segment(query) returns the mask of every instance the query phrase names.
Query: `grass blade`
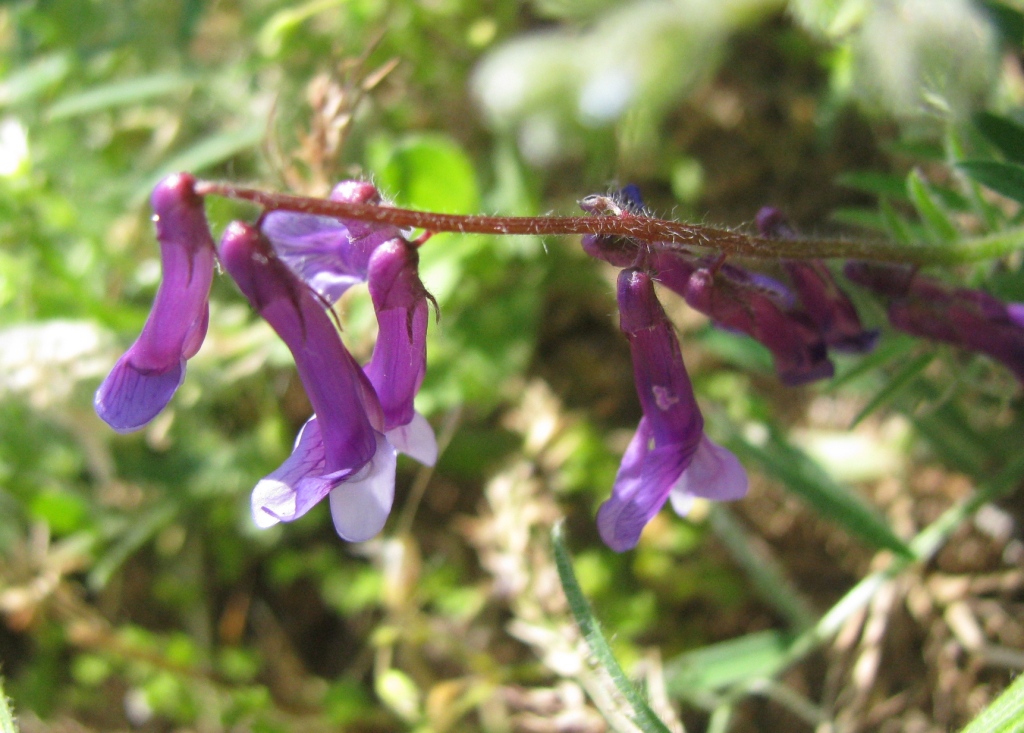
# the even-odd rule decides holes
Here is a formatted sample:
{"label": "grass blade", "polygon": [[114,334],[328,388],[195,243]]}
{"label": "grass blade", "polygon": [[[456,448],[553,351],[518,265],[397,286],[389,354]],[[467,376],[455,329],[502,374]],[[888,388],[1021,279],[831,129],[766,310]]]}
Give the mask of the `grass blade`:
{"label": "grass blade", "polygon": [[552,540],[556,565],[563,590],[567,598],[571,612],[590,650],[600,667],[604,669],[632,710],[632,720],[646,733],[670,733],[667,727],[649,706],[634,684],[627,678],[614,656],[578,583],[572,565],[571,558],[564,542],[560,523],[552,531]]}
{"label": "grass blade", "polygon": [[880,549],[889,549],[904,557],[911,557],[911,550],[893,531],[885,520],[859,499],[853,491],[836,483],[815,460],[798,448],[788,443],[780,435],[772,435],[764,446],[755,445],[738,436],[727,442],[727,446],[735,452],[741,460],[758,464],[765,473],[776,479],[810,506],[820,515],[835,522],[851,534]]}

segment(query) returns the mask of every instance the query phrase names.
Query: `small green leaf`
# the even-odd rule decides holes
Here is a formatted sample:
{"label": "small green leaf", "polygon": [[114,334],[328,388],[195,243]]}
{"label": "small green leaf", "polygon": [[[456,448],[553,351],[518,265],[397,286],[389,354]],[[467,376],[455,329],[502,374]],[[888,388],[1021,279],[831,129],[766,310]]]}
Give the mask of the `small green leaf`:
{"label": "small green leaf", "polygon": [[480,197],[474,168],[467,154],[454,140],[439,134],[410,135],[382,155],[383,165],[376,166],[377,182],[387,195],[393,195],[399,205],[449,213],[477,213]]}
{"label": "small green leaf", "polygon": [[18,733],[19,730],[15,721],[10,704],[2,689],[0,689],[0,733]]}
{"label": "small green leaf", "polygon": [[898,243],[909,245],[920,242],[923,238],[916,233],[914,225],[899,214],[887,199],[882,199],[880,206],[882,217],[890,236]]}
{"label": "small green leaf", "polygon": [[88,576],[87,585],[94,591],[104,587],[117,569],[135,552],[147,542],[176,516],[178,506],[168,501],[158,505],[137,517],[129,529],[119,534],[117,540],[95,563]]}
{"label": "small green leaf", "polygon": [[905,388],[910,385],[917,376],[928,366],[935,357],[935,353],[931,352],[920,355],[907,363],[895,374],[887,380],[885,387],[876,394],[851,422],[850,429],[854,428],[867,417],[880,407],[888,403]]}
{"label": "small green leaf", "polygon": [[50,107],[47,114],[48,119],[52,121],[92,113],[100,110],[132,104],[164,95],[190,87],[193,82],[186,77],[173,73],[162,73],[98,86],[85,91],[63,97]]}
{"label": "small green leaf", "polygon": [[836,483],[815,460],[798,448],[788,443],[779,435],[773,434],[762,448],[736,435],[726,443],[741,460],[759,464],[762,470],[804,501],[820,515],[835,522],[850,533],[875,547],[889,549],[905,557],[912,556],[909,548],[874,510],[862,502],[852,490]]}
{"label": "small green leaf", "polygon": [[181,171],[199,172],[217,165],[242,152],[257,145],[263,138],[266,130],[264,121],[256,120],[239,129],[228,130],[213,134],[199,141],[160,166],[159,170],[137,189],[133,203],[139,204],[148,197],[153,187],[166,175]]}
{"label": "small green leaf", "polygon": [[1011,162],[1024,164],[1024,126],[1014,120],[988,112],[982,112],[975,117],[975,124],[986,140],[994,146]]}
{"label": "small green leaf", "polygon": [[959,236],[959,231],[948,216],[941,201],[924,180],[919,171],[915,169],[908,174],[906,185],[909,196],[933,241],[940,244],[956,241]]}
{"label": "small green leaf", "polygon": [[855,171],[838,175],[835,182],[842,186],[866,193],[897,200],[904,201],[909,200],[905,183],[901,176],[874,171]]}
{"label": "small green leaf", "polygon": [[790,637],[776,629],[754,633],[710,645],[681,655],[666,663],[665,670],[668,693],[677,698],[686,698],[731,687],[746,680],[771,677],[786,660]]}
{"label": "small green leaf", "polygon": [[1024,675],[1020,675],[1013,684],[964,729],[961,733],[1024,733]]}
{"label": "small green leaf", "polygon": [[956,163],[958,167],[974,180],[991,189],[1020,203],[1024,203],[1024,165],[988,160],[967,160]]}
{"label": "small green leaf", "polygon": [[406,723],[413,724],[422,718],[422,694],[413,679],[400,670],[392,668],[377,676],[375,683],[375,691],[382,701]]}
{"label": "small green leaf", "polygon": [[888,235],[888,229],[884,217],[875,210],[845,207],[834,210],[828,218],[837,223],[856,227]]}

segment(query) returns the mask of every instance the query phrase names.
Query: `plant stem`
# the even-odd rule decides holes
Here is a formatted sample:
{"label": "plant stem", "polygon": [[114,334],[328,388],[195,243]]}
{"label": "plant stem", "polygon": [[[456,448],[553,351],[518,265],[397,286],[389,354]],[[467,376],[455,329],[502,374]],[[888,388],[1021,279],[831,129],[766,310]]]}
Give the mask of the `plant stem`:
{"label": "plant stem", "polygon": [[334,201],[265,191],[220,182],[198,181],[194,189],[200,196],[215,195],[252,202],[268,210],[280,210],[389,224],[404,228],[419,228],[432,232],[476,233],[502,235],[554,235],[595,234],[625,237],[676,248],[695,247],[706,248],[737,256],[766,259],[822,259],[835,258],[894,262],[921,265],[966,263],[1000,256],[1024,248],[1024,227],[973,240],[969,239],[945,246],[925,245],[899,245],[887,242],[834,239],[770,239],[718,228],[641,216],[525,217],[442,214],[380,205]]}

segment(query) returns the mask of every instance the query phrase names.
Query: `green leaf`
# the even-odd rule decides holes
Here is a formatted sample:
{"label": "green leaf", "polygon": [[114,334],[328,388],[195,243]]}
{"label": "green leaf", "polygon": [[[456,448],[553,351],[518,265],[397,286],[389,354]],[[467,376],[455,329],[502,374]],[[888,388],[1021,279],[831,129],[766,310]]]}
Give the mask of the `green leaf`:
{"label": "green leaf", "polygon": [[669,729],[649,706],[637,688],[626,676],[616,660],[580,587],[573,570],[571,558],[564,542],[561,525],[557,524],[552,531],[552,541],[557,571],[572,614],[587,644],[597,663],[609,676],[632,710],[632,719],[646,733],[669,733]]}
{"label": "green leaf", "polygon": [[176,504],[168,502],[160,504],[135,519],[128,529],[119,535],[117,540],[97,561],[89,573],[87,581],[89,588],[95,591],[102,589],[120,566],[177,515],[178,508]]}
{"label": "green leaf", "polygon": [[432,134],[420,134],[407,137],[382,154],[377,153],[376,169],[378,184],[385,193],[394,197],[397,204],[432,211],[467,214],[479,212],[480,196],[474,168],[467,154],[456,142],[444,135]]}
{"label": "green leaf", "polygon": [[922,227],[916,226],[899,213],[887,199],[883,199],[881,204],[882,214],[882,220],[886,223],[886,227],[892,239],[902,245],[913,245],[921,243],[925,238]]}
{"label": "green leaf", "polygon": [[930,364],[935,357],[935,352],[930,352],[921,355],[907,363],[895,374],[887,380],[885,387],[876,394],[851,422],[850,429],[854,428],[867,417],[880,407],[888,403],[898,394],[911,384],[916,377]]}
{"label": "green leaf", "polygon": [[974,180],[991,189],[1020,203],[1024,203],[1024,165],[987,160],[967,160],[956,163],[958,167]]}
{"label": "green leaf", "polygon": [[790,636],[776,630],[770,630],[750,634],[714,644],[683,654],[667,662],[665,666],[667,690],[675,698],[691,698],[697,695],[731,687],[747,680],[768,677],[774,674],[785,661],[790,641]]}
{"label": "green leaf", "polygon": [[914,244],[924,239],[915,232],[915,226],[900,214],[896,210],[887,199],[883,199],[880,205],[882,218],[889,234],[896,242],[907,245]]}
{"label": "green leaf", "polygon": [[842,224],[856,227],[888,235],[888,228],[884,218],[879,212],[868,209],[846,207],[834,210],[829,216],[830,220]]}
{"label": "green leaf", "polygon": [[1024,675],[1019,675],[1013,684],[964,729],[961,733],[1024,733]]}
{"label": "green leaf", "polygon": [[874,171],[854,171],[837,176],[836,183],[842,186],[863,192],[902,201],[908,201],[907,188],[902,176]]}
{"label": "green leaf", "polygon": [[191,87],[192,82],[189,78],[175,73],[161,73],[102,85],[61,98],[48,109],[47,118],[52,121],[93,113],[99,110],[133,104]]}
{"label": "green leaf", "polygon": [[18,733],[18,728],[15,722],[10,703],[0,685],[0,733]]}
{"label": "green leaf", "polygon": [[72,68],[72,60],[69,53],[55,53],[40,58],[23,66],[7,76],[0,86],[0,105],[11,105],[29,101],[41,95],[64,79]]}
{"label": "green leaf", "polygon": [[876,370],[897,359],[905,356],[919,345],[918,340],[895,332],[891,337],[887,335],[873,351],[865,356],[856,360],[852,367],[838,375],[827,384],[827,390],[834,393],[838,388],[867,374],[871,374]]}
{"label": "green leaf", "polygon": [[851,534],[878,548],[889,549],[903,556],[911,556],[910,549],[875,511],[861,501],[853,491],[836,483],[814,459],[775,433],[770,437],[764,446],[758,446],[736,435],[726,444],[741,460],[758,464],[765,473],[779,481],[788,490],[803,500],[823,517],[832,520]]}
{"label": "green leaf", "polygon": [[959,237],[959,232],[945,211],[943,204],[922,177],[919,171],[915,169],[908,174],[906,184],[909,197],[922,220],[933,241],[940,244],[956,241]]}
{"label": "green leaf", "polygon": [[986,140],[998,149],[1009,162],[1024,164],[1024,126],[1014,120],[988,112],[982,112],[977,115],[974,120],[977,127]]}
{"label": "green leaf", "polygon": [[255,120],[240,129],[222,131],[204,138],[161,165],[159,170],[137,189],[133,204],[139,204],[148,197],[152,188],[165,176],[180,171],[199,172],[224,162],[235,155],[257,145],[262,139],[266,131],[265,121]]}

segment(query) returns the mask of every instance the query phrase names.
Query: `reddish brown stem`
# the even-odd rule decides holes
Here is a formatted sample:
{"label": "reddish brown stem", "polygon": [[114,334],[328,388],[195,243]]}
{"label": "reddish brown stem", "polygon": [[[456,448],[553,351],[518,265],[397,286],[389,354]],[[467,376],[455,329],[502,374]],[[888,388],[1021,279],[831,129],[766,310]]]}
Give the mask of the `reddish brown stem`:
{"label": "reddish brown stem", "polygon": [[692,246],[714,249],[726,254],[758,258],[839,258],[906,262],[931,260],[915,257],[915,250],[880,242],[805,239],[787,240],[762,238],[722,229],[640,216],[518,217],[444,214],[397,208],[384,205],[348,203],[258,190],[221,182],[197,181],[195,191],[201,196],[214,195],[250,201],[268,210],[281,210],[390,224],[404,228],[419,228],[433,232],[539,235],[606,234],[683,247]]}

